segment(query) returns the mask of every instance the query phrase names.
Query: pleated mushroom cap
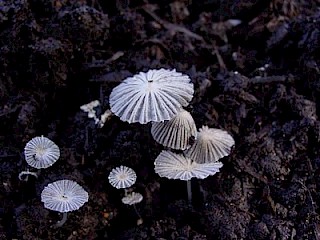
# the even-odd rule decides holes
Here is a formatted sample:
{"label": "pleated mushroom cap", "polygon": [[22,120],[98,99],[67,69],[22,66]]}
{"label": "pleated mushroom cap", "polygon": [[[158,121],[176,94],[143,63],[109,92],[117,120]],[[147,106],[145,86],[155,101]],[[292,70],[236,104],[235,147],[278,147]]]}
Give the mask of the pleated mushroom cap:
{"label": "pleated mushroom cap", "polygon": [[170,151],[163,150],[156,159],[154,165],[155,163],[155,172],[161,177],[165,177],[169,179],[178,179],[187,181],[194,177],[194,178],[203,179],[218,172],[223,165],[221,162],[215,162],[203,164],[199,164],[193,161],[189,158],[184,157],[183,155],[174,153]]}
{"label": "pleated mushroom cap", "polygon": [[231,135],[225,131],[220,129],[211,128],[204,126],[198,130],[197,139],[191,147],[185,151],[185,154],[196,162],[201,164],[206,163],[215,162],[224,157],[229,155],[232,147],[235,143],[235,142]]}
{"label": "pleated mushroom cap", "polygon": [[112,90],[109,100],[111,111],[123,121],[126,121],[130,123],[138,122],[141,124],[145,124],[149,122],[160,122],[166,120],[170,120],[183,106],[187,106],[193,97],[194,88],[189,77],[173,70],[160,69],[158,70],[150,70],[146,73],[142,72],[126,79],[120,84]]}
{"label": "pleated mushroom cap", "polygon": [[125,204],[129,205],[133,205],[138,203],[142,201],[143,200],[143,196],[140,193],[132,192],[130,193],[126,196],[122,198],[122,202]]}
{"label": "pleated mushroom cap", "polygon": [[31,139],[26,145],[24,149],[24,153],[26,162],[31,166],[38,169],[45,168],[47,168],[54,164],[59,158],[60,156],[60,150],[59,148],[54,142],[47,138],[43,136],[39,137],[36,137]]}
{"label": "pleated mushroom cap", "polygon": [[127,188],[133,185],[136,181],[137,176],[134,170],[128,167],[124,166],[120,166],[113,169],[108,176],[109,182],[112,186],[118,189],[123,188]]}
{"label": "pleated mushroom cap", "polygon": [[183,109],[181,109],[171,120],[162,122],[152,122],[151,133],[155,141],[156,141],[164,146],[174,149],[181,150],[186,150],[189,146],[189,141],[191,137],[195,137],[197,133],[196,126],[194,120],[189,112]]}
{"label": "pleated mushroom cap", "polygon": [[77,183],[73,181],[69,180],[60,180],[55,182],[48,184],[43,190],[41,194],[41,200],[44,204],[44,207],[51,210],[61,212],[60,213],[73,211],[78,209],[82,206],[87,202],[89,197],[87,192]]}

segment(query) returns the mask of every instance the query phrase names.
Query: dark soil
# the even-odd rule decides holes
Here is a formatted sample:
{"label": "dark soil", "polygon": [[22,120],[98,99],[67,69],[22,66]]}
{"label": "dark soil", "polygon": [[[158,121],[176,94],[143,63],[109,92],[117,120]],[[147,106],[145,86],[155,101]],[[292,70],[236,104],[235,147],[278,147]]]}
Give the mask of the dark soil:
{"label": "dark soil", "polygon": [[[0,219],[0,239],[246,239],[251,240],[320,239],[320,149],[320,122],[318,118],[320,107],[320,0],[192,1],[182,0],[178,1],[62,0],[7,0],[0,2]],[[117,117],[113,117],[100,129],[78,107],[93,100],[100,99],[102,112],[109,108],[108,97],[112,89],[123,79],[139,72],[161,67],[175,69],[190,76],[195,86],[195,96],[189,108],[198,126],[206,125],[227,130],[237,140],[231,156],[221,159],[224,164],[221,172],[204,180],[193,180],[193,206],[187,205],[186,182],[162,179],[154,172],[153,161],[163,148],[151,138],[149,125],[123,123]],[[77,211],[70,213],[66,224],[56,230],[51,226],[62,217],[58,213],[45,209],[40,199],[40,193],[46,184],[61,179],[75,180],[89,192],[90,201]],[[61,158],[51,167],[40,171],[38,179],[18,180],[18,174],[29,167],[23,157],[24,146],[32,137],[44,135],[56,142],[61,149]],[[133,189],[143,194],[144,200],[136,206],[143,218],[143,224],[137,225],[138,217],[133,208],[122,204],[123,192],[112,187],[106,179],[111,169],[120,165],[131,167],[137,172],[138,179]],[[232,19],[241,20],[241,24],[236,25]]]}

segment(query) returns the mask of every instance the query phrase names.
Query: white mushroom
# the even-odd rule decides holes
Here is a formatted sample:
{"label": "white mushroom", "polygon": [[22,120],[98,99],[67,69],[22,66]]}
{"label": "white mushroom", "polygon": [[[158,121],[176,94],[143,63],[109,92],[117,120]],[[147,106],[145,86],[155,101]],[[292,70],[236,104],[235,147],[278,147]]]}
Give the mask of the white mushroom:
{"label": "white mushroom", "polygon": [[67,219],[67,212],[74,211],[78,209],[82,206],[87,202],[89,197],[88,194],[80,185],[73,181],[69,180],[61,180],[48,184],[43,190],[41,194],[41,200],[44,204],[44,207],[51,210],[56,211],[63,213],[63,219],[55,225],[59,227],[63,225]]}
{"label": "white mushroom", "polygon": [[161,177],[165,177],[171,179],[178,179],[183,180],[187,182],[187,186],[188,200],[191,205],[192,200],[191,179],[194,178],[203,179],[208,177],[208,176],[216,174],[220,169],[224,165],[220,162],[216,162],[201,164],[199,164],[181,154],[177,154],[170,151],[163,150],[158,156],[155,161],[155,172]]}
{"label": "white mushroom", "polygon": [[204,126],[198,131],[197,138],[194,144],[187,150],[185,152],[186,155],[198,163],[206,163],[215,162],[224,157],[229,155],[232,147],[235,143],[235,142],[231,135],[225,131],[220,129],[211,128]]}
{"label": "white mushroom", "polygon": [[126,194],[126,196],[122,198],[122,202],[127,205],[133,205],[133,207],[138,217],[139,217],[137,221],[137,225],[141,225],[143,223],[143,219],[135,205],[143,200],[143,196],[140,193],[132,192],[128,194]]}
{"label": "white mushroom", "polygon": [[130,168],[125,166],[121,166],[113,169],[108,176],[109,182],[112,186],[118,189],[123,188],[127,188],[131,186],[135,183],[137,177],[136,174],[133,169]]}
{"label": "white mushroom", "polygon": [[142,124],[145,124],[149,122],[160,122],[166,120],[170,120],[183,106],[187,106],[193,97],[194,89],[190,79],[188,76],[173,70],[160,69],[158,70],[150,70],[146,73],[142,72],[126,79],[120,84],[112,90],[109,100],[111,109],[111,111],[123,121],[126,121],[130,123],[138,122]]}
{"label": "white mushroom", "polygon": [[122,198],[122,202],[125,204],[129,205],[133,205],[139,203],[143,200],[143,196],[139,193],[136,192],[132,192],[126,195],[126,196]]}
{"label": "white mushroom", "polygon": [[189,144],[190,139],[196,136],[197,132],[196,126],[194,121],[190,113],[184,109],[180,109],[180,110],[171,120],[162,122],[152,122],[151,133],[155,141],[156,141],[164,146],[174,149],[183,150],[187,149],[190,145]]}
{"label": "white mushroom", "polygon": [[24,153],[26,161],[29,165],[35,168],[39,169],[43,168],[47,168],[54,164],[59,158],[60,156],[60,152],[59,148],[54,142],[47,138],[43,136],[39,137],[36,137],[31,139],[26,145],[24,149]]}
{"label": "white mushroom", "polygon": [[215,162],[203,164],[199,164],[186,157],[181,154],[174,153],[170,151],[163,150],[158,156],[155,161],[155,172],[161,176],[159,177],[165,177],[171,179],[189,180],[192,178],[204,179],[211,175],[213,175],[217,173],[223,165],[221,162]]}

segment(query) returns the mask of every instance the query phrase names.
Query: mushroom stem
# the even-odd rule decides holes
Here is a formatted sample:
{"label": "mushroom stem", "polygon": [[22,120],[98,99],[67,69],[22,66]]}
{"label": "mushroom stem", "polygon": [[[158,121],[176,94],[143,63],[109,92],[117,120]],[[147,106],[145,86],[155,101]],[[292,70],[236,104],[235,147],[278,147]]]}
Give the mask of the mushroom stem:
{"label": "mushroom stem", "polygon": [[133,207],[139,219],[138,218],[137,225],[138,225],[142,224],[143,220],[142,216],[140,214],[137,209],[135,204],[133,204]]}
{"label": "mushroom stem", "polygon": [[137,215],[141,220],[142,218],[137,209],[134,203],[133,206],[133,207]]}
{"label": "mushroom stem", "polygon": [[191,184],[191,180],[187,180],[187,188],[188,200],[189,204],[192,204],[192,193]]}
{"label": "mushroom stem", "polygon": [[67,220],[67,216],[68,216],[67,212],[64,212],[63,215],[62,219],[55,224],[54,227],[57,228],[63,226],[64,224]]}

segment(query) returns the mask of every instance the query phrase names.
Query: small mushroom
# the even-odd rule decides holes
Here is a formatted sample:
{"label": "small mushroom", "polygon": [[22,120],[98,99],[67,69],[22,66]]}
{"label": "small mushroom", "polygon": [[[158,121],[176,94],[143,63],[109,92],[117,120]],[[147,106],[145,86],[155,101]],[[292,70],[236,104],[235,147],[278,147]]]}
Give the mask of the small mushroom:
{"label": "small mushroom", "polygon": [[126,196],[122,198],[122,202],[127,205],[133,205],[139,203],[143,200],[143,196],[140,193],[132,192],[126,195]]}
{"label": "small mushroom", "polygon": [[141,124],[145,124],[149,122],[160,122],[165,120],[169,120],[176,115],[179,110],[184,106],[187,106],[193,97],[194,89],[193,84],[188,76],[178,72],[175,70],[160,69],[158,70],[150,70],[146,73],[142,72],[126,79],[120,84],[112,90],[109,100],[111,109],[111,111],[123,121],[126,121],[130,123],[138,122]]}
{"label": "small mushroom", "polygon": [[67,214],[68,212],[77,210],[87,202],[89,197],[87,192],[77,183],[73,181],[69,180],[61,180],[48,184],[43,190],[41,194],[41,200],[44,204],[44,207],[51,210],[56,211],[64,214],[62,220],[55,224],[55,227],[60,227],[66,222],[67,218]]}
{"label": "small mushroom", "polygon": [[135,192],[131,192],[131,193],[126,194],[126,196],[122,198],[122,202],[127,205],[133,205],[133,207],[136,213],[139,218],[137,221],[137,225],[141,225],[143,222],[143,220],[140,214],[135,205],[135,204],[139,203],[143,200],[143,196],[139,193]]}
{"label": "small mushroom", "polygon": [[186,157],[182,154],[174,153],[170,151],[163,150],[158,156],[155,161],[155,172],[161,177],[165,177],[169,179],[177,179],[187,181],[188,201],[189,199],[190,204],[192,200],[191,183],[190,179],[195,178],[202,179],[206,178],[211,175],[213,175],[220,171],[220,168],[224,165],[220,162],[214,162],[202,164],[197,163],[190,158]]}
{"label": "small mushroom", "polygon": [[179,150],[183,150],[187,149],[190,145],[189,146],[190,139],[197,135],[197,129],[194,120],[189,112],[181,108],[179,111],[171,120],[162,122],[152,122],[151,133],[155,141],[156,141],[166,147],[173,149]]}
{"label": "small mushroom", "polygon": [[118,189],[123,188],[127,188],[133,185],[136,181],[137,176],[133,169],[130,168],[125,166],[121,166],[113,169],[108,176],[109,182],[112,186]]}
{"label": "small mushroom", "polygon": [[[60,156],[60,150],[59,148],[54,142],[47,138],[43,136],[39,137],[35,137],[30,140],[26,145],[24,149],[24,154],[26,162],[32,167],[38,169],[47,168],[54,164],[59,158]],[[28,180],[28,176],[31,175],[37,178],[38,176],[36,172],[32,172],[27,169],[27,171],[23,171],[19,173],[19,179],[27,181]]]}
{"label": "small mushroom", "polygon": [[215,162],[224,157],[229,155],[232,147],[235,143],[235,142],[231,135],[227,132],[223,130],[214,128],[210,128],[207,126],[203,126],[199,130],[196,140],[190,148],[185,151],[186,156],[192,159],[198,163],[206,163]]}
{"label": "small mushroom", "polygon": [[39,169],[43,168],[47,168],[54,164],[59,158],[60,156],[60,150],[59,148],[54,142],[47,138],[43,136],[39,137],[36,137],[31,139],[26,145],[24,149],[25,160],[26,160],[29,165],[35,168]]}

